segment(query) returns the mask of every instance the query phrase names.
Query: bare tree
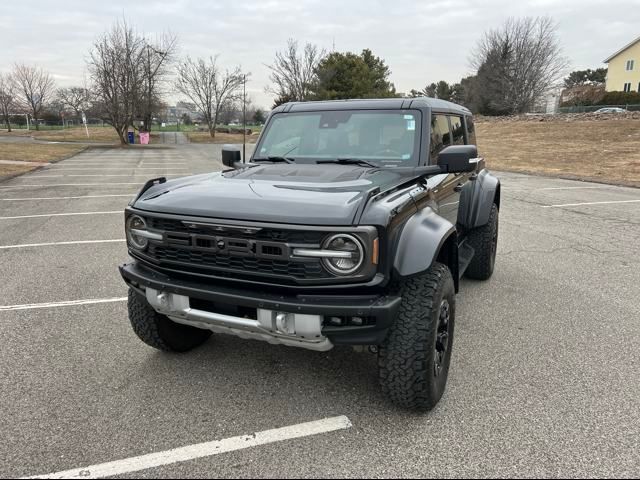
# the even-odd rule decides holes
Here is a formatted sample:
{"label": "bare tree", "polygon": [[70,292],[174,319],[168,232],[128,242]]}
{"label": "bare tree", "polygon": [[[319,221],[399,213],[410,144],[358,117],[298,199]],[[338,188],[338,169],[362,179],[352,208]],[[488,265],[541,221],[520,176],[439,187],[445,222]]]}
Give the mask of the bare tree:
{"label": "bare tree", "polygon": [[40,68],[29,66],[22,64],[16,64],[14,68],[13,78],[20,93],[20,102],[30,111],[37,129],[39,128],[38,123],[38,119],[46,103],[53,94],[55,87],[54,81],[49,73]]}
{"label": "bare tree", "polygon": [[10,74],[6,74],[0,73],[0,113],[6,125],[8,132],[12,132],[10,120],[10,115],[12,114],[15,107],[16,99],[15,97],[16,93],[15,84]]}
{"label": "bare tree", "polygon": [[471,60],[471,64],[477,71],[477,90],[488,113],[506,114],[527,112],[548,93],[550,89],[557,85],[568,66],[568,61],[562,54],[557,35],[557,26],[550,17],[527,17],[519,19],[509,19],[501,28],[487,32],[478,43]]}
{"label": "bare tree", "polygon": [[161,99],[162,90],[169,72],[169,67],[175,54],[177,47],[177,37],[170,33],[165,33],[154,43],[147,42],[142,53],[142,89],[138,115],[143,119],[145,131],[150,131],[153,114],[161,111],[163,103]]}
{"label": "bare tree", "polygon": [[177,72],[176,89],[188,98],[195,106],[206,122],[211,137],[215,138],[215,128],[218,122],[221,111],[240,98],[239,90],[243,83],[245,76],[239,67],[222,72],[218,65],[216,56],[206,60],[202,59],[192,60],[189,56],[178,65]]}
{"label": "bare tree", "polygon": [[145,43],[143,38],[138,35],[126,22],[122,21],[117,23],[107,32],[97,39],[93,46],[88,63],[88,67],[95,92],[104,118],[116,131],[122,144],[126,144],[125,135],[129,126],[133,124],[136,107],[139,100],[139,90],[141,83],[141,58]]}
{"label": "bare tree", "polygon": [[304,101],[310,99],[313,86],[317,79],[316,69],[326,54],[325,50],[319,50],[317,46],[307,43],[301,53],[298,49],[298,42],[293,39],[289,39],[285,50],[281,52],[276,52],[274,63],[267,66],[271,72],[270,79],[273,85],[266,90],[280,98],[292,101]]}
{"label": "bare tree", "polygon": [[168,72],[167,67],[177,46],[176,36],[165,34],[156,42],[152,42],[139,34],[124,20],[117,23],[107,32],[97,39],[90,54],[88,65],[96,98],[96,103],[102,113],[102,117],[115,128],[122,144],[127,144],[125,134],[130,126],[134,126],[134,120],[142,118],[145,129],[150,129],[153,114],[159,112],[163,107],[160,88]]}
{"label": "bare tree", "polygon": [[85,87],[75,86],[74,87],[62,88],[58,89],[56,94],[58,102],[62,105],[62,107],[73,112],[76,117],[80,117],[82,113],[90,109],[91,105],[91,93],[89,89]]}

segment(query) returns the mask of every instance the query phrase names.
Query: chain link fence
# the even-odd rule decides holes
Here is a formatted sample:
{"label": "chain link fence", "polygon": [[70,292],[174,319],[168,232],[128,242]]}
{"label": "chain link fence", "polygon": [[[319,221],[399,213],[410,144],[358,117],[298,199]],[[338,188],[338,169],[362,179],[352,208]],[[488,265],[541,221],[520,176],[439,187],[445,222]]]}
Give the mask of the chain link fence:
{"label": "chain link fence", "polygon": [[558,113],[591,113],[604,108],[620,108],[629,111],[640,111],[640,103],[635,105],[603,105],[581,106],[562,107],[558,108]]}

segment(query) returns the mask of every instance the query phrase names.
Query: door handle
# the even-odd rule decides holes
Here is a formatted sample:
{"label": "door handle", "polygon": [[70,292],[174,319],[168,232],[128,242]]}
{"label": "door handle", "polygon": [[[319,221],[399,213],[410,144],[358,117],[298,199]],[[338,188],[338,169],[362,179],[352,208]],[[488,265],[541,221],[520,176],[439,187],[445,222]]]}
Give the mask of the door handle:
{"label": "door handle", "polygon": [[454,188],[454,191],[457,192],[458,192],[462,191],[464,185],[461,183],[457,184]]}

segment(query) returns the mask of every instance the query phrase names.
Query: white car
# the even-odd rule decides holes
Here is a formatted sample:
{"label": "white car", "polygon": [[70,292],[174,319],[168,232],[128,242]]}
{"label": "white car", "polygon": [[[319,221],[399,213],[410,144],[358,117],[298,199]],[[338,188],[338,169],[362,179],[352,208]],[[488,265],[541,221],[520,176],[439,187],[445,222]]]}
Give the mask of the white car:
{"label": "white car", "polygon": [[603,113],[625,113],[628,111],[624,109],[617,107],[606,107],[598,110],[592,113],[600,114]]}

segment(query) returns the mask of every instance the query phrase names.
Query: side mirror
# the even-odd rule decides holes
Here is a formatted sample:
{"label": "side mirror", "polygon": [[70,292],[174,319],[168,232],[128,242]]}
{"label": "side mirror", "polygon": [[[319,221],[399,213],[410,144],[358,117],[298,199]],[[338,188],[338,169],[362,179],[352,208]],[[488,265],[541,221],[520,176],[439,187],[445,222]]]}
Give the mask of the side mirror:
{"label": "side mirror", "polygon": [[235,164],[241,161],[241,154],[240,149],[232,145],[223,145],[222,150],[222,163],[227,167],[231,168],[235,168]]}
{"label": "side mirror", "polygon": [[471,160],[476,159],[478,156],[477,146],[473,145],[457,145],[447,147],[440,152],[438,158],[438,166],[440,166],[443,172],[452,173],[457,173],[472,172],[476,170],[477,164],[476,162],[471,162]]}

